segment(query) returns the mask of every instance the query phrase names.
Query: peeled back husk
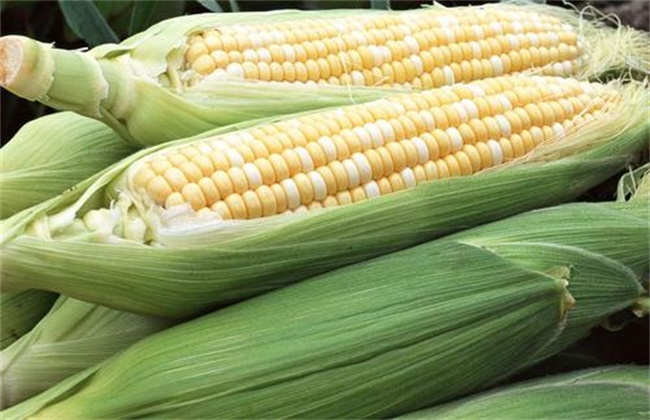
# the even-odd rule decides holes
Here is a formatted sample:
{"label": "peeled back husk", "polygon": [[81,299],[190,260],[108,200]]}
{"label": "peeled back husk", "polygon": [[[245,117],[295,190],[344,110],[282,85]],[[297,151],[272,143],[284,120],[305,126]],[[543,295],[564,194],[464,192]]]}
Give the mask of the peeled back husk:
{"label": "peeled back husk", "polygon": [[[74,191],[30,209],[3,223],[3,291],[33,288],[52,290],[77,298],[124,310],[168,317],[182,317],[253,296],[338,267],[416,244],[452,232],[535,208],[569,200],[619,171],[647,144],[649,123],[646,117],[647,92],[644,84],[618,85],[624,99],[616,109],[601,115],[562,141],[551,142],[518,159],[472,176],[434,180],[403,191],[348,205],[296,214],[250,220],[221,220],[206,224],[188,212],[187,217],[167,220],[153,209],[115,192],[114,184],[134,163],[159,150],[161,146],[137,153],[79,185]],[[173,143],[179,145],[242,128],[222,129]]]}
{"label": "peeled back husk", "polygon": [[[129,155],[134,150],[112,130],[101,122],[69,112],[61,112],[36,119],[23,126],[0,151],[0,218],[7,218],[18,212],[56,196],[92,175]],[[2,333],[2,349],[31,329],[49,310],[56,298],[55,294],[32,290],[32,291],[1,294],[0,329]]]}

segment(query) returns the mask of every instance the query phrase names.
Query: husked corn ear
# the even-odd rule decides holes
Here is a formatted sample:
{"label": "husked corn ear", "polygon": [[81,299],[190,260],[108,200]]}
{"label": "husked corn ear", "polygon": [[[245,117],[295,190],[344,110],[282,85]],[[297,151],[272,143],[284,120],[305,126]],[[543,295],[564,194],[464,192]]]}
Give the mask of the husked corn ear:
{"label": "husked corn ear", "polygon": [[523,156],[542,143],[559,140],[617,102],[618,93],[591,84],[570,79],[535,77],[507,77],[410,94],[285,120],[224,136],[158,151],[131,168],[128,185],[133,192],[166,209],[186,204],[198,212],[213,212],[223,219],[250,219],[348,204],[413,187],[424,182],[456,176],[470,175]]}
{"label": "husked corn ear", "polygon": [[102,120],[134,144],[149,146],[250,120],[336,106],[357,104],[386,97],[388,88],[397,93],[532,71],[541,75],[574,76],[583,80],[621,74],[650,75],[649,35],[638,30],[606,28],[598,17],[564,8],[542,5],[495,4],[477,7],[446,8],[438,6],[407,11],[352,10],[280,11],[265,13],[213,13],[184,16],[166,20],[118,44],[101,45],[87,52],[62,50],[23,36],[4,35],[0,40],[0,85],[16,95],[60,109],[70,110]]}
{"label": "husked corn ear", "polygon": [[578,73],[580,50],[576,29],[555,17],[519,9],[460,7],[442,11],[432,8],[395,14],[368,14],[356,16],[251,24],[223,25],[194,34],[187,40],[184,68],[188,71],[189,83],[194,84],[207,77],[230,80],[246,80],[364,86],[399,85],[420,88],[430,88],[515,73],[533,68],[541,68],[545,74],[566,76]]}

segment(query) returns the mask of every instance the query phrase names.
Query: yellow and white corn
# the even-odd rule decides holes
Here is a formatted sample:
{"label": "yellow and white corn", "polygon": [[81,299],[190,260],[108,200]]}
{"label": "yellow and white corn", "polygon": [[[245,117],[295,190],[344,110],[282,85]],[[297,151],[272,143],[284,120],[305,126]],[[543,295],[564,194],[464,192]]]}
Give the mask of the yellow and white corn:
{"label": "yellow and white corn", "polygon": [[101,45],[86,53],[56,49],[20,35],[0,38],[0,85],[18,95],[57,108],[71,110],[103,120],[125,138],[140,145],[153,145],[242,121],[321,108],[359,103],[385,97],[388,89],[399,91],[430,88],[530,71],[546,75],[596,77],[604,73],[633,71],[650,75],[650,59],[647,52],[648,35],[633,30],[604,29],[602,23],[589,21],[572,11],[544,5],[499,5],[447,8],[437,6],[410,11],[340,10],[311,12],[281,11],[266,13],[201,14],[165,20],[117,45]]}
{"label": "yellow and white corn", "polygon": [[[337,267],[418,243],[453,231],[537,207],[567,200],[621,169],[646,142],[648,127],[646,115],[647,93],[645,84],[590,84],[569,79],[522,76],[512,76],[382,99],[354,106],[313,112],[221,129],[137,153],[79,185],[73,194],[56,198],[33,209],[29,218],[10,219],[3,224],[3,290],[42,288],[121,309],[181,318],[211,307],[235,301]],[[89,264],[101,264],[101,270],[91,269]]]}

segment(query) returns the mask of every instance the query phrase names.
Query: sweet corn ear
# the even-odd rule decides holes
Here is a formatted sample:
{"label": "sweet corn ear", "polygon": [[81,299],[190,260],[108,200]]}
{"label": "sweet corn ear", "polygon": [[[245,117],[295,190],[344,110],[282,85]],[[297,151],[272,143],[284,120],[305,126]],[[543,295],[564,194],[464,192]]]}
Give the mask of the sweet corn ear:
{"label": "sweet corn ear", "polygon": [[408,11],[338,10],[312,12],[278,11],[270,13],[200,14],[165,20],[117,45],[102,45],[86,53],[63,50],[18,35],[0,38],[0,85],[18,95],[60,109],[72,110],[103,120],[132,143],[148,146],[201,133],[212,128],[270,116],[363,102],[385,97],[389,88],[395,92],[426,89],[530,71],[545,75],[574,76],[584,80],[614,74],[650,75],[650,55],[647,50],[648,36],[635,30],[606,28],[596,17],[584,19],[588,15],[552,6],[499,4],[476,7],[445,8],[437,6]]}
{"label": "sweet corn ear", "polygon": [[315,208],[339,206],[372,198],[414,187],[422,183],[454,176],[465,176],[521,158],[539,145],[562,140],[587,122],[616,105],[620,99],[618,91],[570,79],[513,76],[389,98],[364,104],[292,118],[227,135],[160,150],[135,164],[129,169],[126,182],[131,197],[136,197],[146,205],[154,205],[166,210],[182,205],[206,216],[212,214],[221,219],[250,219],[310,211]]}

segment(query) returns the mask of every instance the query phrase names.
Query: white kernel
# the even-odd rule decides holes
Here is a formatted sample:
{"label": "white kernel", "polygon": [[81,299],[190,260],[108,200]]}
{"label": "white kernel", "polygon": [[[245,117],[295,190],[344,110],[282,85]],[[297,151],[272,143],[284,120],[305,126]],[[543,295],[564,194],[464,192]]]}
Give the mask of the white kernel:
{"label": "white kernel", "polygon": [[524,32],[524,28],[522,24],[519,22],[515,22],[512,22],[512,26],[515,33],[522,33]]}
{"label": "white kernel", "polygon": [[467,99],[463,99],[460,101],[460,105],[462,105],[466,112],[469,119],[479,118],[479,111],[473,100]]}
{"label": "white kernel", "polygon": [[463,139],[461,134],[455,127],[451,127],[446,130],[446,132],[449,136],[452,144],[451,145],[451,151],[454,152],[461,150],[463,146]]}
{"label": "white kernel", "polygon": [[554,74],[560,76],[565,75],[565,67],[559,62],[557,62],[552,64],[552,69]]}
{"label": "white kernel", "polygon": [[303,171],[304,172],[312,171],[314,168],[314,164],[312,159],[308,151],[303,147],[298,147],[294,148],[295,153],[296,152],[300,159],[302,165]]}
{"label": "white kernel", "polygon": [[388,62],[389,64],[392,60],[392,55],[391,51],[388,47],[381,45],[383,46],[378,46],[377,48],[381,55],[383,59],[383,62]]}
{"label": "white kernel", "polygon": [[379,67],[385,62],[384,57],[384,55],[380,49],[380,48],[374,45],[369,45],[368,49],[371,54],[373,58],[373,64],[375,67]]}
{"label": "white kernel", "polygon": [[373,143],[371,134],[363,127],[356,127],[352,129],[352,130],[359,140],[361,144],[363,151],[367,150],[371,148]]}
{"label": "white kernel", "polygon": [[499,35],[503,33],[503,27],[500,22],[494,21],[490,23],[490,26],[495,33]]}
{"label": "white kernel", "polygon": [[427,127],[428,132],[429,131],[433,131],[435,128],[435,121],[430,111],[426,110],[422,110],[418,113],[424,121]]}
{"label": "white kernel", "polygon": [[404,114],[406,113],[406,109],[405,108],[401,103],[397,102],[388,102],[393,109],[399,114]]}
{"label": "white kernel", "polygon": [[445,78],[445,83],[448,85],[452,85],[455,83],[454,74],[452,70],[449,66],[445,65],[442,70]]}
{"label": "white kernel", "polygon": [[384,143],[382,132],[375,123],[367,123],[363,126],[370,135],[372,143],[372,147],[381,147]]}
{"label": "white kernel", "polygon": [[386,120],[380,119],[375,122],[375,125],[381,130],[383,137],[383,141],[384,143],[391,142],[395,140],[395,134],[393,129],[391,125]]}
{"label": "white kernel", "polygon": [[242,138],[238,135],[229,135],[222,137],[222,140],[226,142],[228,145],[232,146],[236,146],[242,143]]}
{"label": "white kernel", "polygon": [[500,143],[492,139],[490,139],[486,143],[490,150],[492,155],[493,165],[497,165],[503,163],[504,158]]}
{"label": "white kernel", "polygon": [[518,37],[512,34],[506,34],[506,38],[510,44],[511,48],[514,50],[516,50],[520,48],[520,42]]}
{"label": "white kernel", "polygon": [[354,31],[356,32],[352,32],[351,34],[355,40],[359,45],[366,45],[368,44],[368,40],[367,39],[361,31]]}
{"label": "white kernel", "polygon": [[485,90],[480,86],[476,84],[469,84],[465,86],[471,90],[473,95],[476,97],[485,96],[486,94]]}
{"label": "white kernel", "polygon": [[494,97],[500,102],[504,109],[504,111],[510,110],[514,109],[513,108],[512,104],[508,97],[504,94],[498,94]]}
{"label": "white kernel", "polygon": [[573,74],[573,64],[571,61],[567,60],[562,62],[562,65],[564,69],[564,73],[565,75],[569,75]]}
{"label": "white kernel", "polygon": [[425,143],[420,137],[415,137],[411,139],[413,144],[416,148],[418,155],[418,163],[422,165],[429,161],[429,151]]}
{"label": "white kernel", "polygon": [[230,148],[224,150],[225,153],[232,167],[240,167],[244,165],[245,161],[242,155],[238,152]]}
{"label": "white kernel", "polygon": [[326,158],[328,162],[333,161],[337,159],[337,152],[336,147],[332,140],[328,136],[323,136],[317,140],[318,144],[320,145],[324,152]]}
{"label": "white kernel", "polygon": [[325,181],[319,172],[312,171],[307,174],[310,179],[314,192],[314,200],[319,201],[323,200],[327,195],[327,186]]}
{"label": "white kernel", "polygon": [[252,45],[254,48],[258,48],[263,47],[264,43],[263,39],[260,34],[253,32],[248,35]]}
{"label": "white kernel", "polygon": [[412,34],[411,27],[410,29],[407,25],[401,24],[397,26],[405,35],[412,35]]}
{"label": "white kernel", "polygon": [[359,175],[360,183],[365,183],[372,179],[372,168],[369,161],[364,154],[357,152],[352,155],[351,158],[354,163],[357,167]]}
{"label": "white kernel", "polygon": [[285,59],[285,61],[294,62],[296,61],[296,57],[294,48],[290,45],[286,44],[282,44],[281,47],[284,53]]}
{"label": "white kernel", "polygon": [[475,35],[479,40],[481,40],[485,38],[485,34],[482,27],[477,25],[473,25],[472,28]]}
{"label": "white kernel", "polygon": [[354,85],[361,86],[365,85],[365,80],[362,73],[359,71],[355,70],[350,73],[350,75],[352,79],[352,84]]}
{"label": "white kernel", "polygon": [[377,183],[374,181],[370,181],[363,185],[363,188],[368,198],[378,197],[381,196],[381,192],[379,187]]}
{"label": "white kernel", "polygon": [[404,183],[406,188],[416,187],[417,181],[415,175],[412,169],[407,167],[403,169],[400,173],[400,175]]}
{"label": "white kernel", "polygon": [[529,36],[528,37],[532,46],[536,47],[540,45],[540,41],[539,36],[535,33],[531,33],[527,35]]}
{"label": "white kernel", "polygon": [[460,103],[453,103],[451,106],[458,115],[461,121],[461,123],[466,123],[469,119],[469,117],[467,112],[464,106]]}
{"label": "white kernel", "polygon": [[422,59],[417,55],[412,55],[409,57],[410,61],[414,64],[416,76],[418,76],[422,74],[424,70],[424,65]]}
{"label": "white kernel", "polygon": [[416,39],[411,36],[407,36],[403,38],[403,40],[407,45],[411,54],[416,54],[420,51],[420,47]]}
{"label": "white kernel", "polygon": [[560,43],[560,40],[558,35],[554,32],[546,32],[546,37],[547,35],[552,44],[556,45]]}
{"label": "white kernel", "polygon": [[454,31],[449,27],[443,27],[442,29],[444,33],[448,43],[454,43],[456,40]]}
{"label": "white kernel", "polygon": [[290,179],[285,179],[280,182],[280,185],[283,189],[287,198],[288,208],[291,209],[295,209],[300,206],[301,200],[299,190],[294,180],[289,178]]}
{"label": "white kernel", "polygon": [[281,31],[277,30],[273,30],[269,32],[270,35],[273,39],[274,43],[279,44],[286,43],[286,39],[284,33]]}
{"label": "white kernel", "polygon": [[552,128],[557,139],[564,139],[565,137],[565,132],[564,128],[562,124],[555,122],[552,126]]}
{"label": "white kernel", "polygon": [[256,140],[254,136],[250,133],[246,131],[240,133],[239,134],[241,138],[244,143],[249,143]]}
{"label": "white kernel", "polygon": [[257,52],[251,49],[247,49],[242,52],[242,55],[245,61],[257,62],[259,59]]}
{"label": "white kernel", "polygon": [[353,188],[359,186],[360,182],[360,175],[358,171],[357,167],[351,159],[346,159],[341,162],[345,169],[348,176],[348,182],[349,188]]}
{"label": "white kernel", "polygon": [[243,170],[247,177],[250,189],[255,189],[263,184],[263,179],[262,175],[257,166],[252,163],[245,163],[243,166]]}
{"label": "white kernel", "polygon": [[490,56],[490,61],[493,71],[494,76],[499,76],[503,75],[504,71],[502,60],[497,56],[492,56],[491,58]]}
{"label": "white kernel", "polygon": [[512,131],[510,122],[502,115],[497,115],[494,117],[498,124],[500,128],[503,137],[509,138],[512,134]]}
{"label": "white kernel", "polygon": [[245,77],[245,73],[243,68],[241,64],[239,63],[230,63],[226,68],[226,72],[231,76],[237,79],[244,79]]}
{"label": "white kernel", "polygon": [[472,50],[474,58],[482,58],[483,54],[481,47],[479,43],[475,41],[471,41],[468,43]]}
{"label": "white kernel", "polygon": [[270,64],[272,61],[272,56],[267,48],[260,48],[257,50],[258,58],[259,56],[259,61],[265,62]]}

